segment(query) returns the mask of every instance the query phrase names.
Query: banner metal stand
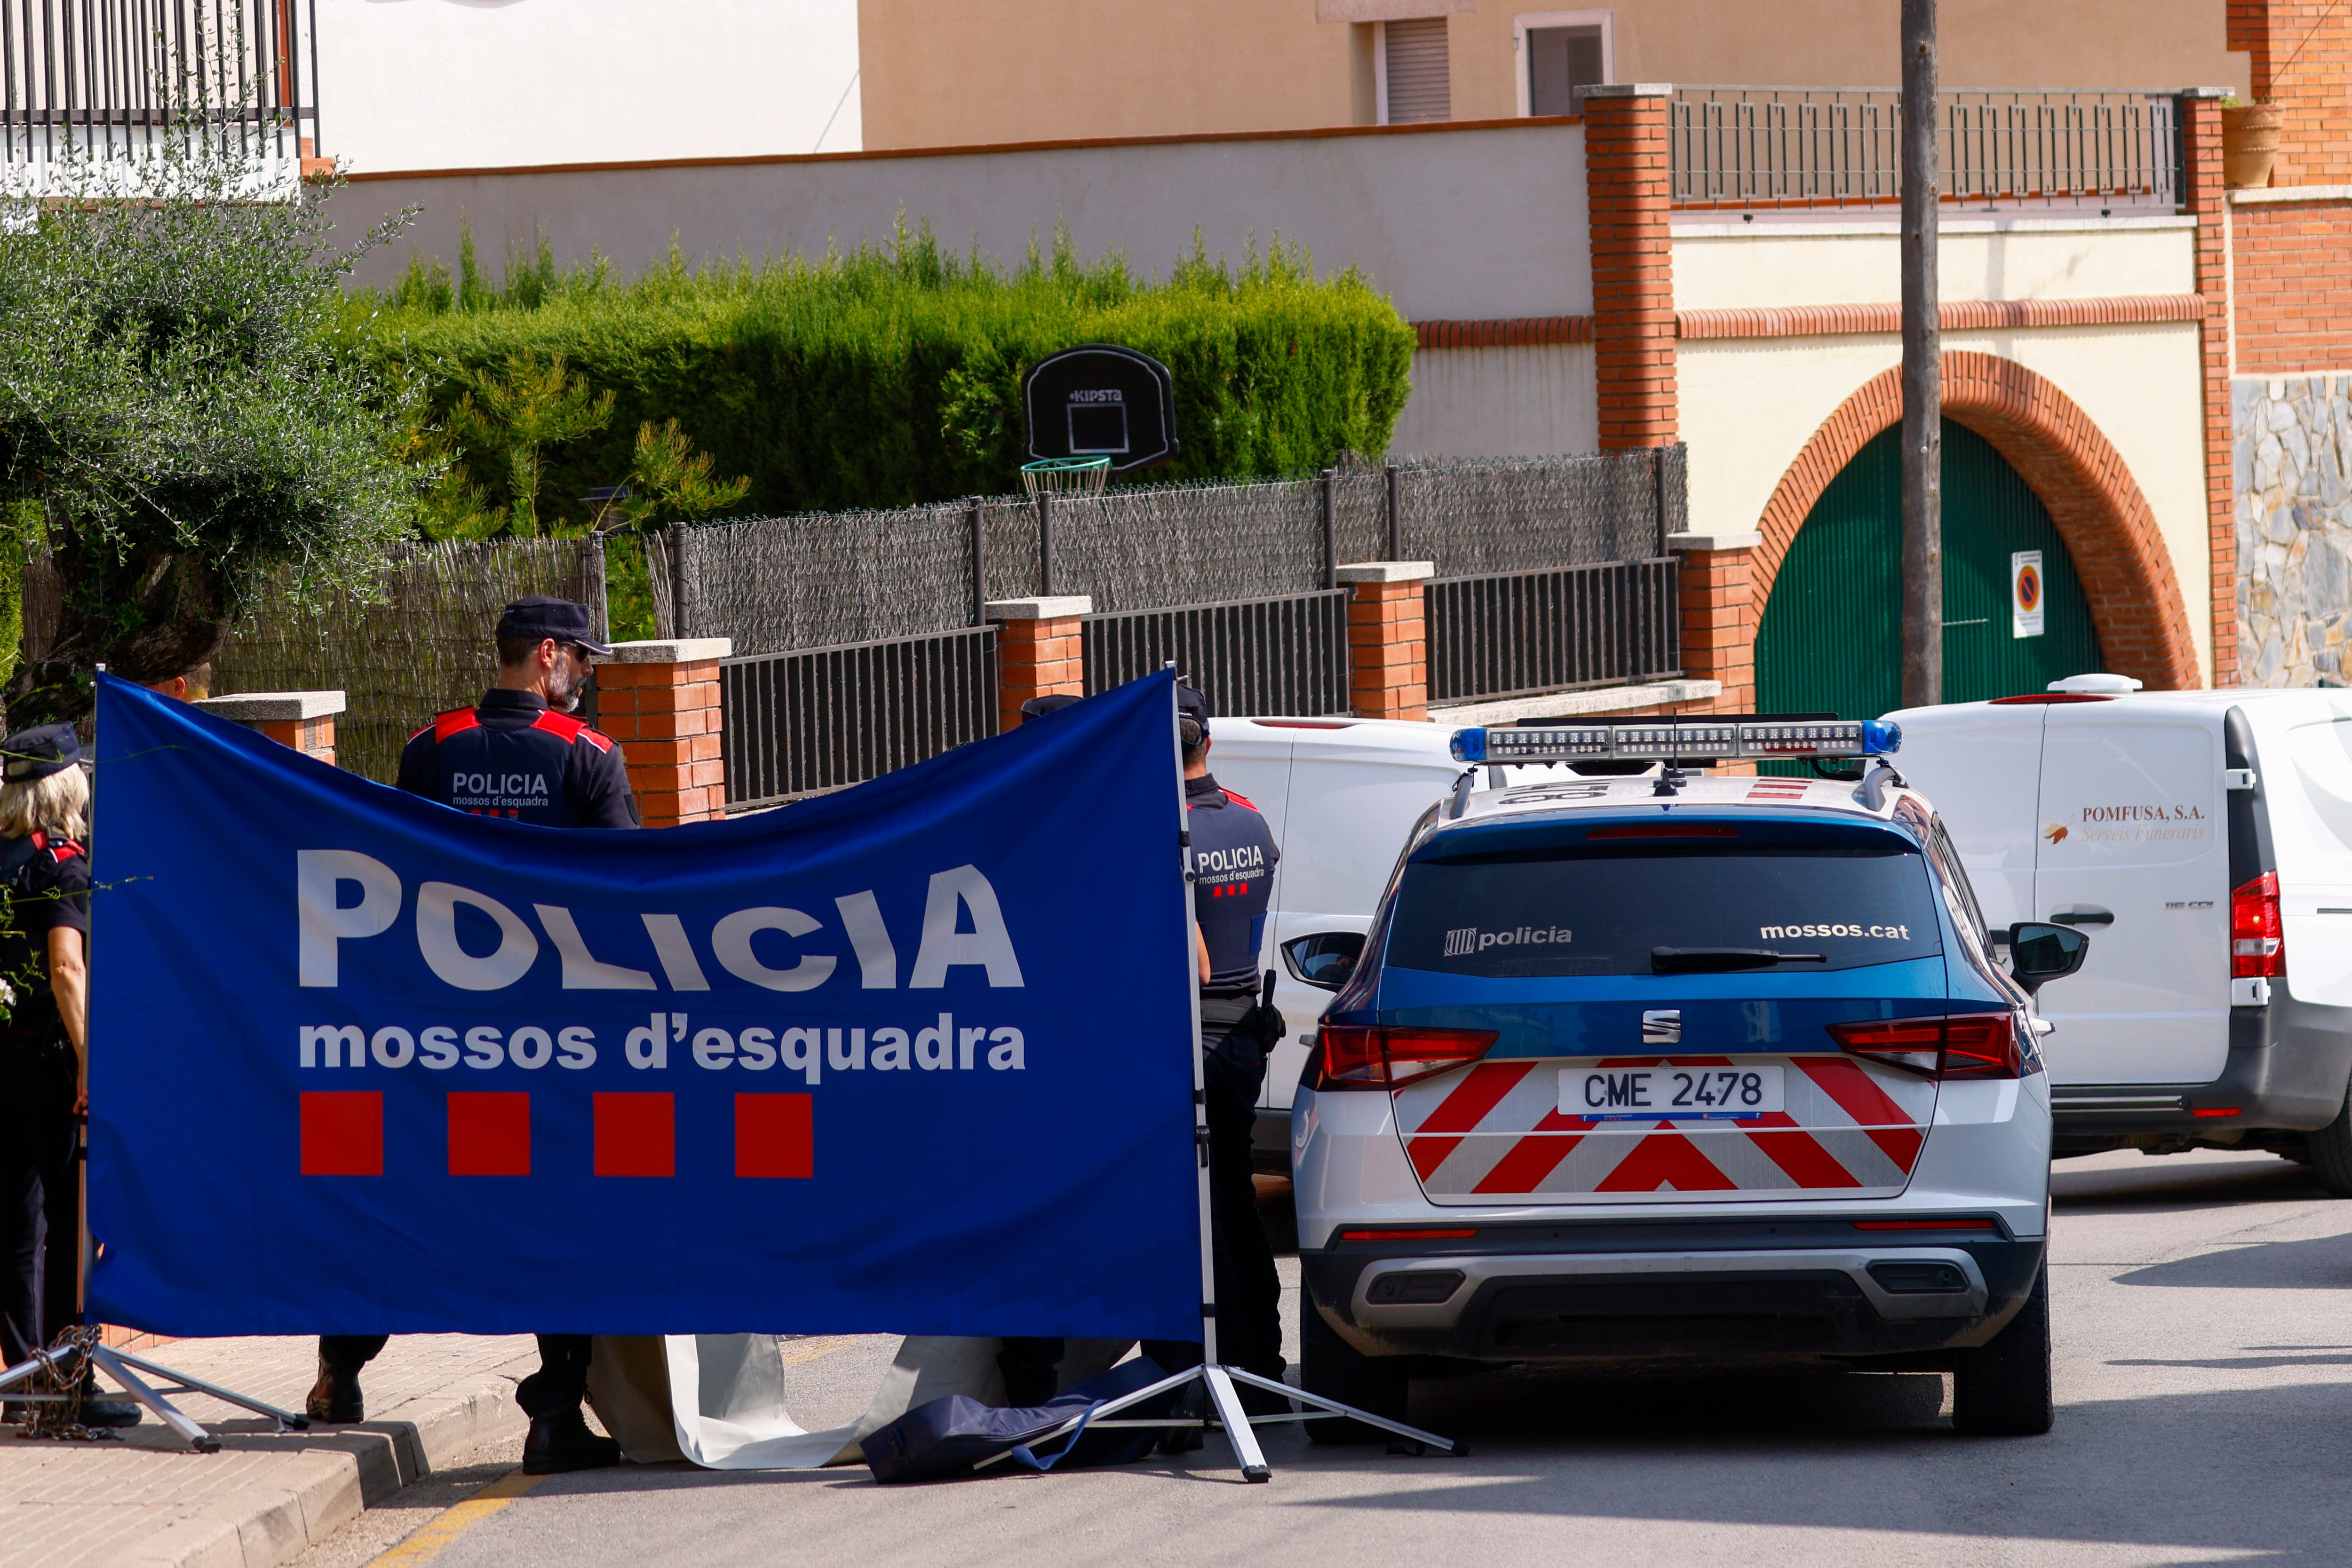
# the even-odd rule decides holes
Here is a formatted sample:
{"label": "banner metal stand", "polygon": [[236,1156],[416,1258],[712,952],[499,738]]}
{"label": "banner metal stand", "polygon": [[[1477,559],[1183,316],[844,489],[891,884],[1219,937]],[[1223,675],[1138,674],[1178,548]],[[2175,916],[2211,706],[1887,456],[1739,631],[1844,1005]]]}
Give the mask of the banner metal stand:
{"label": "banner metal stand", "polygon": [[[1195,871],[1189,829],[1181,830],[1186,987],[1190,1008],[1202,1290],[1202,1364],[1179,1372],[1141,1390],[1097,1405],[1030,1445],[1033,1449],[1081,1428],[1223,1428],[1246,1482],[1265,1482],[1272,1473],[1255,1436],[1255,1426],[1347,1417],[1401,1437],[1412,1452],[1434,1451],[1460,1458],[1468,1453],[1465,1445],[1218,1362],[1204,1068],[1199,1045],[1201,1028],[1199,985],[1192,982],[1199,959],[1192,904]],[[1117,1413],[1197,1382],[1205,1387],[1209,1416],[1121,1420]],[[1305,1413],[1248,1416],[1234,1387],[1236,1381],[1309,1407]],[[1171,682],[1171,728],[1180,823],[1188,821],[1179,711]],[[1161,666],[1174,674],[1173,660]]]}
{"label": "banner metal stand", "polygon": [[[35,1354],[30,1359],[0,1372],[0,1390],[7,1390],[46,1370],[66,1384],[80,1375],[85,1363],[103,1372],[200,1453],[218,1452],[221,1441],[172,1404],[166,1395],[200,1393],[272,1419],[277,1433],[309,1430],[308,1417],[194,1377],[127,1351],[103,1345],[98,1326],[70,1329],[57,1346]],[[18,1394],[17,1399],[37,1403],[61,1401],[66,1396]],[[154,1387],[137,1375],[140,1370],[166,1382],[166,1386]]]}

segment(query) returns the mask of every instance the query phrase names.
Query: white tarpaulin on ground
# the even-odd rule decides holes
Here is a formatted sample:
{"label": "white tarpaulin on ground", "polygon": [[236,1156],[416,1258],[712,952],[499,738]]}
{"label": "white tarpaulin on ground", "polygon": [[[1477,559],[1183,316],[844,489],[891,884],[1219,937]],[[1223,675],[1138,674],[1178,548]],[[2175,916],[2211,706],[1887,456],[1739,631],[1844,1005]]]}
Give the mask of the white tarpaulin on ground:
{"label": "white tarpaulin on ground", "polygon": [[[955,1394],[999,1406],[1005,1398],[994,1337],[909,1336],[883,1375],[863,1416],[848,1425],[811,1432],[795,1422],[786,1407],[784,1385],[789,1343],[772,1335],[599,1336],[589,1378],[595,1412],[634,1463],[685,1460],[714,1469],[795,1469],[862,1462],[861,1440],[920,1405]],[[1073,1339],[1059,1370],[1062,1387],[1098,1375],[1125,1357],[1133,1341]]]}

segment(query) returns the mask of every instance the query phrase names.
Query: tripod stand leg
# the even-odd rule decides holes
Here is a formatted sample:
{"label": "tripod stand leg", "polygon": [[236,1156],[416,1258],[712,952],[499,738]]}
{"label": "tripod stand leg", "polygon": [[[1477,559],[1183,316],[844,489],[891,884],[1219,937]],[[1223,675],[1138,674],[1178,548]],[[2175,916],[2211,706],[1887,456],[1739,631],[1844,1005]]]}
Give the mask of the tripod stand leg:
{"label": "tripod stand leg", "polygon": [[90,1346],[86,1353],[97,1365],[121,1385],[140,1403],[151,1410],[171,1428],[191,1443],[195,1451],[206,1453],[217,1452],[221,1444],[123,1364],[113,1353],[100,1346]]}
{"label": "tripod stand leg", "polygon": [[279,1431],[308,1430],[310,1423],[307,1416],[295,1414],[204,1381],[124,1351],[106,1349],[100,1352],[108,1359],[100,1364],[112,1375],[121,1375],[113,1363],[123,1363],[144,1370],[159,1377],[168,1378],[192,1391],[198,1392],[272,1419]]}
{"label": "tripod stand leg", "polygon": [[47,1358],[37,1353],[31,1359],[0,1371],[0,1390],[5,1390],[27,1380],[50,1364]]}
{"label": "tripod stand leg", "polygon": [[1466,1453],[1465,1447],[1458,1442],[1346,1406],[1301,1388],[1295,1388],[1239,1369],[1218,1368],[1217,1372],[1288,1397],[1312,1408],[1345,1416],[1438,1451],[1459,1457]]}
{"label": "tripod stand leg", "polygon": [[1213,1364],[1201,1369],[1213,1406],[1231,1444],[1245,1481],[1263,1482],[1269,1480],[1271,1473],[1225,1367]]}

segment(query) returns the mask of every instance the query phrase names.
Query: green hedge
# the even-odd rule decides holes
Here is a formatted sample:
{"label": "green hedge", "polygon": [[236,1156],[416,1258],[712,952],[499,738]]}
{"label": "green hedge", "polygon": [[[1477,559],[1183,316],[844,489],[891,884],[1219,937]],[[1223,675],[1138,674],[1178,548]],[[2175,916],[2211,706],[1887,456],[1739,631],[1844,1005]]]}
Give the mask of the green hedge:
{"label": "green hedge", "polygon": [[[1118,342],[1159,357],[1173,373],[1181,457],[1132,478],[1138,481],[1266,476],[1326,466],[1345,451],[1381,454],[1407,395],[1414,335],[1390,303],[1350,271],[1318,280],[1305,254],[1280,246],[1234,270],[1195,251],[1162,280],[1137,277],[1118,256],[1085,265],[1062,243],[1013,268],[943,253],[928,232],[901,233],[889,248],[754,265],[691,268],[679,258],[630,283],[613,281],[603,266],[559,273],[549,256],[509,258],[503,283],[492,286],[474,268],[469,241],[457,278],[419,262],[394,290],[353,298],[347,333],[426,380],[436,413],[446,413],[472,376],[496,375],[512,356],[563,357],[576,375],[616,397],[613,421],[600,433],[549,452],[542,497],[549,516],[576,522],[583,491],[625,479],[638,424],[675,417],[723,476],[748,475],[747,515],[887,507],[1017,489],[1023,442],[1019,380],[1036,359],[1078,342]],[[494,463],[472,462],[471,476],[501,502]]]}

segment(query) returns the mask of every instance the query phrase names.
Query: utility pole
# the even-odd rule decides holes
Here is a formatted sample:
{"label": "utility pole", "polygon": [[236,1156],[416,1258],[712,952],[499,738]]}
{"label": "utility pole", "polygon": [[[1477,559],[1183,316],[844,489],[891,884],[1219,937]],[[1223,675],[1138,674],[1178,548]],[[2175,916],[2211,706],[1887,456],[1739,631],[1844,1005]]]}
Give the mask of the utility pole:
{"label": "utility pole", "polygon": [[1938,704],[1942,698],[1942,589],[1940,491],[1940,390],[1937,256],[1939,225],[1938,92],[1937,0],[1902,0],[1901,169],[1902,394],[1902,695],[1906,707]]}

